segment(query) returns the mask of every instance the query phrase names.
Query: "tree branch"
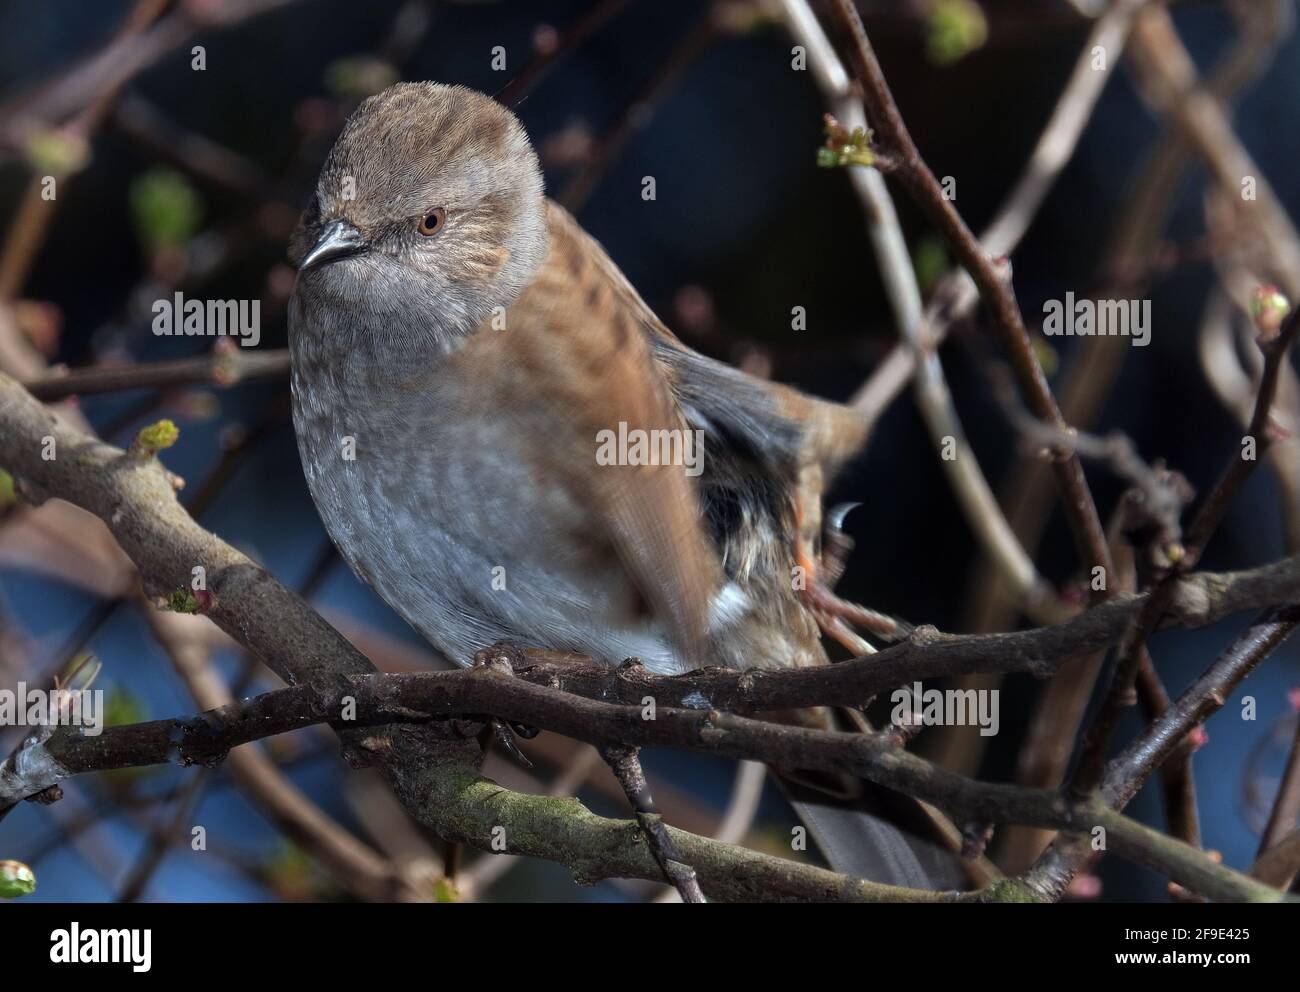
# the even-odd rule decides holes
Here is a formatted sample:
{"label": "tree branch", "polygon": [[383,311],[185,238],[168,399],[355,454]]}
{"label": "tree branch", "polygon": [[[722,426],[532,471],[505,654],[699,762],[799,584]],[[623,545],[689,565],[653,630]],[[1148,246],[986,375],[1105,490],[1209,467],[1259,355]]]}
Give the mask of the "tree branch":
{"label": "tree branch", "polygon": [[167,388],[201,384],[228,387],[240,382],[288,377],[289,357],[286,349],[256,351],[242,348],[230,342],[226,347],[221,343],[206,355],[192,358],[122,365],[100,365],[70,370],[54,371],[39,378],[25,381],[24,385],[36,398],[50,402],[73,396],[142,389]]}
{"label": "tree branch", "polygon": [[[13,379],[0,374],[0,463],[13,475],[18,493],[32,502],[59,496],[100,517],[139,570],[147,593],[158,598],[189,587],[193,567],[204,566],[210,596],[205,614],[292,686],[302,684],[335,689],[350,685],[348,677],[374,672],[368,660],[301,599],[241,553],[199,526],[177,502],[171,478],[156,458],[127,453],[61,424]],[[344,727],[345,755],[355,762],[377,761],[415,819],[441,836],[493,852],[493,829],[507,830],[506,853],[546,858],[566,865],[581,882],[617,876],[659,881],[663,876],[635,823],[598,818],[575,800],[515,794],[478,775],[478,744],[443,740],[426,727],[398,728],[390,724],[363,735]],[[710,898],[872,901],[948,900],[957,896],[882,886],[674,830],[671,834]],[[30,783],[41,762],[15,767],[13,755],[3,768]],[[144,730],[152,748],[161,747],[175,727]],[[94,745],[103,749],[119,745],[101,737]],[[26,758],[47,756],[43,746]]]}
{"label": "tree branch", "polygon": [[[881,736],[818,730],[765,722],[718,712],[659,707],[653,720],[644,718],[642,708],[575,696],[554,688],[532,684],[499,669],[504,649],[493,649],[497,664],[447,672],[366,675],[349,678],[346,687],[327,690],[313,684],[287,688],[191,717],[107,729],[95,738],[60,729],[41,742],[32,738],[0,768],[0,803],[42,791],[77,772],[174,760],[185,763],[218,761],[229,748],[256,738],[324,722],[337,726],[351,707],[355,746],[378,756],[392,751],[399,738],[379,739],[360,736],[365,726],[487,713],[554,731],[604,748],[658,745],[789,767],[807,767],[854,774],[936,805],[960,822],[1019,823],[1077,832],[1103,827],[1121,855],[1160,869],[1182,885],[1218,899],[1280,899],[1283,894],[1214,863],[1204,853],[1138,825],[1094,797],[1071,804],[1054,791],[980,782],[946,771],[900,749]],[[692,836],[673,831],[670,848],[650,855],[655,879],[662,878],[661,855],[693,866],[704,880],[703,870],[680,840]],[[456,786],[481,799],[483,782],[438,775],[440,791]],[[440,820],[460,840],[460,819]],[[462,803],[446,807],[469,817]],[[406,772],[395,762],[399,783]]]}
{"label": "tree branch", "polygon": [[[1060,429],[1067,428],[1034,351],[1007,277],[987,254],[943,193],[939,183],[922,158],[900,114],[859,17],[850,0],[835,0],[833,7],[852,42],[849,51],[869,115],[885,149],[898,163],[892,174],[900,179],[929,219],[944,236],[975,283],[1000,330],[1027,404],[1038,418]],[[1084,562],[1090,567],[1101,566],[1110,574],[1112,566],[1103,529],[1077,454],[1068,451],[1059,453],[1053,464],[1065,512]]]}

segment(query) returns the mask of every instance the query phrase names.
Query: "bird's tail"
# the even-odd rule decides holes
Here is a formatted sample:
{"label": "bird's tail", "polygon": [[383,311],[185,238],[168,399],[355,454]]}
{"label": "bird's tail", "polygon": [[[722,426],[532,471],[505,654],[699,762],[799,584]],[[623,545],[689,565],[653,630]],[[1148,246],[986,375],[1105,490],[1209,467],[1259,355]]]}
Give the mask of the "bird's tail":
{"label": "bird's tail", "polygon": [[925,825],[909,814],[906,802],[895,802],[881,789],[869,787],[853,798],[832,797],[806,785],[778,775],[778,781],[798,817],[834,871],[885,884],[931,890],[961,889],[966,879],[954,855],[926,834]]}
{"label": "bird's tail", "polygon": [[[948,890],[962,888],[967,876],[954,852],[943,844],[934,823],[917,801],[854,776],[785,767],[777,769],[775,776],[788,801],[831,867],[838,872],[885,884],[933,890]],[[766,714],[780,722],[822,730],[833,730],[841,726],[836,710],[827,706]]]}

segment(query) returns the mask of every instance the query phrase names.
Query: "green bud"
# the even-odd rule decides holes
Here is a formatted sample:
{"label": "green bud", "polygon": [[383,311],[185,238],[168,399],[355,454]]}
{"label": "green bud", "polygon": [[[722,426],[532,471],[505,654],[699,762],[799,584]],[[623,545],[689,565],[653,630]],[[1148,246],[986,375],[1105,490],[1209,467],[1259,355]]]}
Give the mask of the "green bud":
{"label": "green bud", "polygon": [[840,154],[834,150],[823,146],[817,149],[817,166],[825,168],[831,168],[836,167],[842,164]]}
{"label": "green bud", "polygon": [[927,51],[931,61],[940,65],[948,65],[958,61],[983,45],[988,37],[988,26],[982,7],[974,0],[939,0],[931,11],[928,24]]}
{"label": "green bud", "polygon": [[850,133],[831,116],[827,114],[825,130],[827,136],[825,144],[818,149],[817,164],[821,167],[837,167],[849,165],[873,166],[876,161],[875,153],[871,147],[872,131],[859,126]]}
{"label": "green bud", "polygon": [[106,695],[104,706],[104,722],[106,726],[127,726],[148,720],[148,709],[143,699],[135,693],[120,686],[113,686]]}
{"label": "green bud", "polygon": [[200,604],[198,599],[191,590],[182,588],[171,593],[162,608],[166,611],[190,614],[197,614],[200,609]]}
{"label": "green bud", "polygon": [[1264,285],[1256,288],[1251,299],[1251,313],[1255,323],[1263,338],[1270,338],[1276,335],[1291,309],[1290,300],[1274,285]]}
{"label": "green bud", "polygon": [[944,243],[940,238],[933,236],[925,236],[916,243],[912,253],[914,270],[919,288],[924,294],[932,288],[950,267]]}
{"label": "green bud", "polygon": [[84,138],[71,132],[51,129],[37,132],[27,139],[24,149],[29,164],[35,173],[42,175],[65,176],[81,170],[90,161],[90,147]]}
{"label": "green bud", "polygon": [[140,430],[132,447],[134,451],[149,455],[154,455],[159,451],[170,447],[175,444],[179,436],[179,430],[173,421],[169,419],[162,419]]}
{"label": "green bud", "polygon": [[434,886],[434,903],[456,903],[460,901],[460,895],[454,884],[448,879],[444,877],[437,880]]}
{"label": "green bud", "polygon": [[36,880],[32,869],[24,863],[14,860],[2,860],[0,864],[0,898],[11,899],[30,894],[36,889]]}
{"label": "green bud", "polygon": [[185,177],[172,170],[159,168],[147,171],[133,180],[128,194],[133,219],[138,235],[149,250],[179,247],[189,240],[198,230],[202,212],[200,197]]}
{"label": "green bud", "polygon": [[1031,342],[1036,357],[1045,374],[1049,377],[1053,376],[1059,368],[1059,356],[1056,350],[1042,337],[1034,337]]}

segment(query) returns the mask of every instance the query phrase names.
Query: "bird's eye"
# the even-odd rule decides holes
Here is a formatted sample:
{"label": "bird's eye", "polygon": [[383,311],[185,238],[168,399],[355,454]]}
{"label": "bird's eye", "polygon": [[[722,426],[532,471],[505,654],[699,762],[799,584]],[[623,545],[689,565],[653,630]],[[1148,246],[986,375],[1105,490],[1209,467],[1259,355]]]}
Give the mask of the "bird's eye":
{"label": "bird's eye", "polygon": [[446,212],[443,208],[436,208],[421,218],[418,227],[419,233],[427,237],[435,236],[442,228],[445,222]]}

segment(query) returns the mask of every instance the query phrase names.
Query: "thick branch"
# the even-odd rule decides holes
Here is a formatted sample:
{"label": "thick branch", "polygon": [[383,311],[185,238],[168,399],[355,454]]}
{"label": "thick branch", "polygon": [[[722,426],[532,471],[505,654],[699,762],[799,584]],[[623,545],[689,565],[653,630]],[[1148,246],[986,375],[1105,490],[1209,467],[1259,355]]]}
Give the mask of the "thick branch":
{"label": "thick branch", "polygon": [[[347,684],[347,676],[374,672],[368,660],[301,599],[241,553],[199,526],[177,502],[169,475],[156,459],[129,454],[61,424],[13,379],[0,374],[0,464],[12,474],[21,495],[30,500],[61,497],[99,516],[137,567],[151,596],[189,587],[193,567],[204,566],[211,600],[205,614],[290,684],[307,683],[337,689]],[[567,865],[581,881],[617,876],[657,880],[663,877],[635,823],[597,818],[574,800],[515,794],[477,775],[477,745],[459,750],[440,745],[424,727],[400,730],[390,725],[349,744],[349,754],[377,759],[414,817],[437,834],[492,851],[492,828],[510,822],[508,853],[547,858]],[[675,831],[672,836],[711,898],[873,901],[949,899],[955,895],[921,892],[874,884]],[[162,746],[155,726],[151,746]]]}
{"label": "thick branch", "polygon": [[[704,707],[747,713],[826,705],[857,706],[879,693],[916,681],[988,672],[1023,672],[1046,678],[1072,658],[1116,644],[1149,593],[1120,595],[1057,625],[1016,632],[967,635],[943,634],[928,626],[917,628],[908,639],[871,655],[828,666],[781,670],[701,669],[676,677],[659,676],[640,666],[612,668],[580,664],[581,656],[527,649],[516,662],[516,673],[527,681],[552,685],[580,695],[637,705],[648,695],[660,706]],[[1197,572],[1181,576],[1164,626],[1200,627],[1236,613],[1291,602],[1300,589],[1300,555],[1247,571],[1228,573]]]}
{"label": "thick branch", "polygon": [[[724,701],[683,694],[683,701],[712,709],[670,709],[660,699],[656,720],[642,720],[639,697],[630,707],[573,696],[556,666],[544,668],[525,652],[511,660],[522,678],[489,668],[359,680],[374,671],[367,661],[300,599],[229,546],[201,529],[177,504],[169,476],[155,459],[129,454],[62,427],[14,381],[0,375],[0,463],[10,469],[24,494],[63,496],[98,514],[137,563],[147,584],[159,593],[188,585],[193,564],[205,565],[211,598],[207,614],[294,685],[288,716],[277,729],[327,720],[342,730],[350,760],[379,762],[412,812],[439,834],[492,850],[493,827],[506,826],[508,852],[553,858],[571,866],[580,878],[604,877],[601,872],[656,879],[663,877],[639,830],[591,816],[576,801],[512,794],[476,774],[477,744],[449,740],[430,725],[401,728],[392,721],[437,715],[489,713],[596,743],[657,744],[785,765],[851,772],[925,800],[963,818],[1081,830],[1096,819],[1090,806],[1066,806],[1055,793],[977,782],[943,771],[872,736],[811,731],[717,713]],[[712,677],[731,687],[731,704],[742,710],[857,700],[885,687],[969,664],[1033,671],[1046,660],[1109,643],[1141,604],[1140,596],[1106,603],[1054,628],[1020,634],[951,639],[925,634],[895,649],[841,666],[777,673],[698,672],[680,679],[696,692]],[[40,774],[57,776],[109,760],[139,761],[138,747],[156,756],[206,760],[274,725],[265,721],[285,704],[261,697],[228,728],[219,721],[166,721],[109,731],[95,739],[59,734],[10,759],[10,796],[29,795]],[[794,898],[925,898],[917,893],[863,883],[674,832],[672,838],[710,896],[756,898],[759,877],[770,894]],[[1207,622],[1228,611],[1295,598],[1300,591],[1300,559],[1288,559],[1250,573],[1180,577],[1175,615],[1183,623]],[[380,694],[368,717],[383,724],[369,735],[343,721],[344,695],[362,702],[366,691]],[[1182,865],[1175,879],[1190,885],[1206,868],[1199,860]],[[618,685],[636,668],[603,673]],[[41,458],[45,438],[53,439],[54,459]]]}
{"label": "thick branch", "polygon": [[[5,792],[6,788],[32,794],[78,771],[167,760],[215,760],[229,747],[260,736],[327,721],[337,724],[351,706],[357,724],[492,712],[512,722],[525,722],[598,745],[660,745],[783,766],[818,768],[858,775],[937,805],[961,822],[1018,823],[1077,832],[1104,827],[1121,855],[1163,870],[1182,885],[1218,899],[1279,899],[1283,895],[1213,862],[1202,852],[1142,827],[1094,799],[1069,804],[1057,792],[980,782],[940,769],[875,735],[824,731],[764,722],[712,711],[658,708],[653,719],[646,719],[642,708],[577,697],[486,667],[445,672],[355,676],[348,688],[326,691],[312,685],[276,691],[194,717],[108,729],[96,738],[63,731],[17,751],[0,773],[0,800],[21,798]],[[437,789],[459,788],[481,798],[478,776],[437,775]],[[373,755],[391,755],[402,736],[374,739],[355,736],[359,748]],[[440,821],[458,838],[468,811],[454,803]],[[707,881],[702,869],[672,831],[672,848]],[[483,845],[483,823],[478,821],[468,840]],[[657,855],[651,852],[656,879],[663,876]],[[438,762],[420,762],[425,771]]]}

